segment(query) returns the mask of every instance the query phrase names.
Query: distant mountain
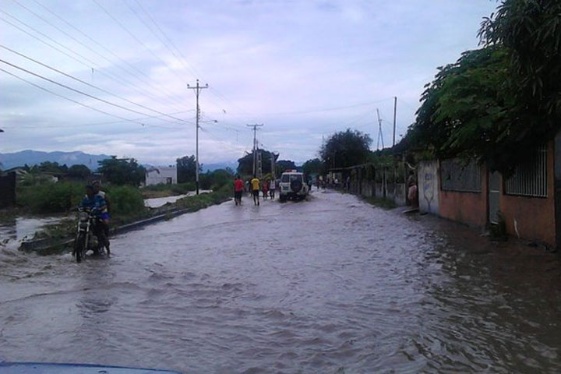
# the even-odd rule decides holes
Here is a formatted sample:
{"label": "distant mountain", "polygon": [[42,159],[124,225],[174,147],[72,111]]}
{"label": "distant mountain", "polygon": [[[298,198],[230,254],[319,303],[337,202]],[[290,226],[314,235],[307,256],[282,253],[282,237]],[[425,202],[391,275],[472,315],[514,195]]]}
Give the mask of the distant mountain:
{"label": "distant mountain", "polygon": [[52,152],[47,152],[28,150],[12,153],[0,153],[0,161],[2,169],[6,170],[15,167],[27,165],[30,166],[38,165],[44,162],[57,162],[60,166],[65,164],[69,167],[73,165],[77,165],[84,164],[92,170],[96,170],[99,166],[98,161],[110,158],[112,156],[104,155],[97,155],[87,154],[79,151],[75,152],[62,152],[58,151]]}
{"label": "distant mountain", "polygon": [[203,163],[202,166],[203,172],[211,171],[211,172],[218,169],[223,169],[230,168],[235,172],[238,166],[238,162],[224,162],[220,163],[216,163],[208,164]]}

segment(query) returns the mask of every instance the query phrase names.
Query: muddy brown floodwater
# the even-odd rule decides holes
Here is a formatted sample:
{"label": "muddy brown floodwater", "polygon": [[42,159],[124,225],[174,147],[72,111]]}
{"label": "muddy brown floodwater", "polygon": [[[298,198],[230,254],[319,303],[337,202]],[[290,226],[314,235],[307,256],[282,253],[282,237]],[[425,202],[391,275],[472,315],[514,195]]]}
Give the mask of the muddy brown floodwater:
{"label": "muddy brown floodwater", "polygon": [[559,255],[513,242],[493,244],[474,230],[429,216],[408,216],[395,211],[385,211],[365,204],[354,196],[328,192],[315,192],[309,202],[291,203],[264,201],[256,208],[247,197],[240,208],[229,202],[112,238],[112,259],[89,259],[77,265],[69,254],[44,256],[22,253],[9,246],[0,247],[0,359],[11,361],[67,362],[163,368],[189,373],[395,373],[439,372],[486,373],[561,373],[561,267]]}

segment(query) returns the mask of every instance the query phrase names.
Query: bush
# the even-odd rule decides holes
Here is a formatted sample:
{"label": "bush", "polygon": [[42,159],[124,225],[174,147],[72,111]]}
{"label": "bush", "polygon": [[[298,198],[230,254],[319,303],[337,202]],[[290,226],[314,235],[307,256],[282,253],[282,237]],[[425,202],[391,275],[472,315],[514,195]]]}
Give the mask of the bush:
{"label": "bush", "polygon": [[135,187],[123,185],[125,186],[111,186],[106,192],[111,205],[111,214],[113,217],[120,216],[142,215],[146,210],[141,192]]}
{"label": "bush", "polygon": [[232,195],[232,189],[224,185],[222,188],[216,191],[209,193],[202,193],[198,195],[189,197],[185,197],[177,201],[176,204],[179,208],[187,209],[191,211],[196,211],[207,207],[212,205],[221,203],[230,199]]}
{"label": "bush", "polygon": [[185,182],[187,183],[175,184],[170,186],[173,193],[179,195],[187,194],[188,192],[195,191],[196,187],[195,182]]}
{"label": "bush", "polygon": [[210,171],[205,174],[200,174],[200,188],[204,190],[217,190],[221,188],[225,185],[232,186],[234,174],[228,170],[222,169],[218,169],[211,172]]}
{"label": "bush", "polygon": [[84,184],[73,182],[48,182],[42,184],[22,186],[18,186],[16,198],[17,204],[26,208],[31,213],[37,214],[54,213],[61,213],[69,211],[78,205],[85,193]]}

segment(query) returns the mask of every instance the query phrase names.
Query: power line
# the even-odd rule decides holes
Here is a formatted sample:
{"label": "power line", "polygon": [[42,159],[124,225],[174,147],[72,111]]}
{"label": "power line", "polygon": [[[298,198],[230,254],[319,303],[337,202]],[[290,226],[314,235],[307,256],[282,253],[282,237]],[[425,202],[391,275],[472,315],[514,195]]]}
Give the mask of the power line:
{"label": "power line", "polygon": [[[93,61],[72,49],[68,48],[44,33],[4,11],[0,10],[0,12],[6,15],[20,24],[35,32],[42,37],[48,40],[69,52],[67,53],[60,49],[48,43],[2,17],[0,19],[6,23],[64,55],[85,66],[89,69],[94,66],[97,71],[115,81],[134,87],[140,92],[138,86],[125,78],[108,73],[103,70]],[[16,1],[12,0],[29,12],[47,24],[69,37],[90,52],[94,53],[109,63],[113,63],[113,61],[81,42],[71,35]],[[150,78],[144,73],[125,61],[113,52],[106,48],[62,18],[57,15],[40,4],[38,4],[70,27],[78,32],[92,42],[134,70],[148,78]],[[116,65],[128,74],[151,87],[155,91],[166,92],[155,86],[127,70]],[[153,98],[153,100],[158,98],[145,92],[142,93]],[[82,61],[70,55],[69,53],[82,59]]]}
{"label": "power line", "polygon": [[130,4],[126,3],[128,7],[135,15],[150,31],[164,46],[178,61],[180,61],[185,68],[191,71],[195,76],[199,74],[194,71],[189,65],[186,61],[185,57],[181,53],[181,52],[173,43],[167,36],[154,19],[149,12],[147,12],[140,2],[136,0],[136,5],[141,9],[144,14],[152,23],[159,33],[155,32],[154,28],[148,24]]}
{"label": "power line", "polygon": [[73,88],[66,85],[45,77],[13,64],[1,59],[0,58],[0,62],[8,65],[12,67],[25,72],[29,74],[54,84],[72,91],[104,103],[124,110],[132,112],[137,114],[146,115],[146,114],[108,101],[89,94]]}
{"label": "power line", "polygon": [[123,98],[104,89],[98,87],[82,80],[43,63],[18,52],[5,46],[0,44],[0,48],[3,48],[17,55],[33,62],[49,69],[65,76],[102,92],[116,97],[129,103],[142,108],[159,114],[181,122],[185,122],[185,120],[167,114],[154,109],[152,109],[141,104],[138,104],[125,98]]}
{"label": "power line", "polygon": [[146,125],[144,123],[135,121],[130,119],[113,114],[107,112],[82,103],[67,97],[63,95],[58,94],[50,90],[36,84],[9,72],[4,69],[0,68],[0,72],[1,71],[9,75],[25,82],[37,88],[50,93],[56,96],[72,102],[79,105],[90,109],[106,115],[120,119],[126,121],[133,122],[139,124],[143,126]]}
{"label": "power line", "polygon": [[[133,33],[121,22],[115,17],[105,8],[96,0],[91,0],[96,4],[117,24],[138,43],[148,51],[153,57],[161,62],[165,67],[169,65],[159,57],[152,49],[148,47]],[[175,71],[175,70],[170,68],[170,72],[171,70],[179,79],[183,79]]]}
{"label": "power line", "polygon": [[[51,48],[65,55],[75,61],[85,66],[93,71],[93,68],[92,68],[83,62],[60,49],[40,39],[3,18],[0,16],[0,20],[1,20],[9,24],[30,36],[34,38]],[[138,87],[137,86],[123,79],[117,78],[111,74],[101,71],[101,75],[105,75],[118,82],[124,85],[129,85],[134,87]],[[55,43],[61,46],[62,48],[67,49],[67,48],[63,46],[59,43],[55,41],[51,38],[35,30],[34,31],[40,34],[46,38],[51,40]],[[97,67],[93,61],[90,61],[86,58],[70,50],[73,53],[79,56],[88,62]],[[142,93],[146,95],[146,92],[142,92]]]}

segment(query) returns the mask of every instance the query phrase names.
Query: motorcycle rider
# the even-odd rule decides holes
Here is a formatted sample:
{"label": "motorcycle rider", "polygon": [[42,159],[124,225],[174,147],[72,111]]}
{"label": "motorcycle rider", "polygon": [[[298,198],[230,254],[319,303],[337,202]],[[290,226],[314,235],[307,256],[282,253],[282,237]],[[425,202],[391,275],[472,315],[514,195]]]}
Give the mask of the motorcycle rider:
{"label": "motorcycle rider", "polygon": [[109,238],[109,230],[110,206],[110,202],[108,197],[105,191],[101,190],[101,183],[99,180],[95,180],[91,183],[94,189],[95,194],[100,196],[105,200],[107,213],[107,219],[103,226],[106,238]]}
{"label": "motorcycle rider", "polygon": [[80,207],[91,211],[95,211],[96,216],[97,216],[102,224],[102,228],[100,226],[95,234],[98,238],[99,243],[105,247],[109,256],[110,252],[110,244],[106,232],[108,232],[109,219],[109,215],[107,211],[107,202],[100,194],[96,193],[95,189],[93,185],[86,185],[86,194],[80,203]]}

